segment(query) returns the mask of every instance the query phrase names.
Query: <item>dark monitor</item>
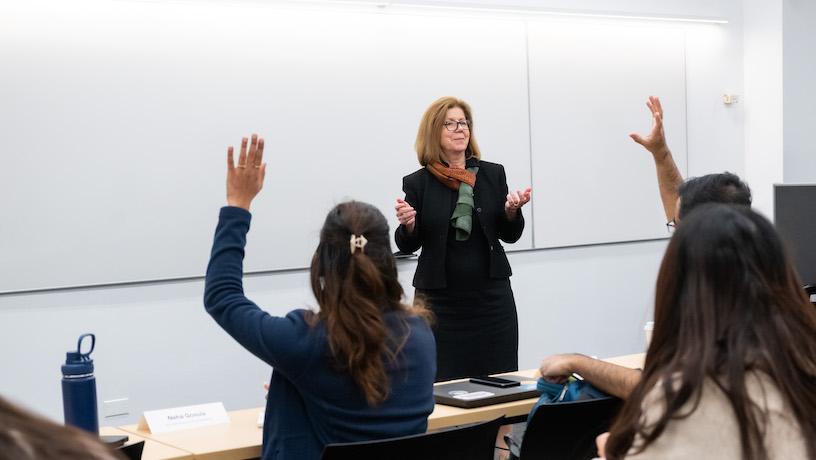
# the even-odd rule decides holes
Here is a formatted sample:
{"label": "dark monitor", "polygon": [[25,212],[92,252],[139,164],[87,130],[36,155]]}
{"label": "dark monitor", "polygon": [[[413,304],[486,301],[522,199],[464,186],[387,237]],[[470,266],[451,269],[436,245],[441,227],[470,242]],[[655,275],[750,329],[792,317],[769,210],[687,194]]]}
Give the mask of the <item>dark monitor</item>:
{"label": "dark monitor", "polygon": [[792,257],[798,273],[805,285],[816,285],[816,185],[792,185],[778,184],[774,186],[775,206],[774,220],[776,228],[785,242]]}

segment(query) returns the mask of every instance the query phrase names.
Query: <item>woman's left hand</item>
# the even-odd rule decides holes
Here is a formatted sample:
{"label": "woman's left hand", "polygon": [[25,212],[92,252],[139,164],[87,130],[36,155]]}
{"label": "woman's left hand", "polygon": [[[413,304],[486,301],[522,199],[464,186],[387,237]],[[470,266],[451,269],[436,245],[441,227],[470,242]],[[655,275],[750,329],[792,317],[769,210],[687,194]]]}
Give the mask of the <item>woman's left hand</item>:
{"label": "woman's left hand", "polygon": [[266,165],[263,161],[264,140],[253,133],[248,152],[247,150],[248,139],[243,137],[237,165],[233,162],[233,146],[228,147],[227,154],[228,171],[227,176],[227,199],[228,205],[242,208],[248,211],[252,201],[262,188],[265,175]]}
{"label": "woman's left hand", "polygon": [[505,212],[509,220],[510,219],[514,219],[517,215],[520,208],[530,201],[531,197],[531,188],[528,188],[523,191],[517,191],[508,193],[506,198],[505,207]]}

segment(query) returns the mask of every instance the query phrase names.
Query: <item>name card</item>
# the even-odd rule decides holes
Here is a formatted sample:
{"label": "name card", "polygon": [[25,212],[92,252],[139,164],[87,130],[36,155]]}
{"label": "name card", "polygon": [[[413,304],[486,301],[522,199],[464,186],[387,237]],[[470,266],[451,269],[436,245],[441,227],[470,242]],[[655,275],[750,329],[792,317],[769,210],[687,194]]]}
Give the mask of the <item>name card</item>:
{"label": "name card", "polygon": [[229,423],[230,421],[222,402],[204,404],[144,412],[137,428],[155,434],[164,433],[207,426]]}

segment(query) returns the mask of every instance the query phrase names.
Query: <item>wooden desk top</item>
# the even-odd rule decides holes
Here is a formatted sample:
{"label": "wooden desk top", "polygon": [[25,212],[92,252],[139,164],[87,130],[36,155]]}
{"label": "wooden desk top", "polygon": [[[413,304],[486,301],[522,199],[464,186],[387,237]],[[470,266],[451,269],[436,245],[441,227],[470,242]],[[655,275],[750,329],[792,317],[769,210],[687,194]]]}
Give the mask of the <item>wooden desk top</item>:
{"label": "wooden desk top", "polygon": [[[132,440],[147,439],[143,459],[147,460],[162,459],[205,459],[210,460],[257,458],[261,455],[262,429],[257,426],[258,415],[263,411],[263,407],[254,408],[229,412],[231,423],[160,434],[152,434],[138,429],[136,425],[123,426],[118,429],[111,427],[102,428],[101,434],[128,434]],[[428,430],[431,431],[453,426],[493,419],[503,415],[510,417],[527,415],[538,398],[532,398],[523,400],[470,409],[465,409],[437,404],[428,419]],[[605,359],[605,361],[632,368],[641,368],[645,357],[642,353]],[[506,374],[527,376],[533,379],[537,379],[537,368],[522,371],[512,372]]]}
{"label": "wooden desk top", "polygon": [[154,434],[138,430],[137,425],[131,425],[119,427],[123,430],[141,437],[163,443],[194,454],[194,458],[211,460],[256,458],[261,456],[262,429],[257,426],[258,415],[264,408],[255,408],[229,412],[230,423],[160,434]]}
{"label": "wooden desk top", "polygon": [[188,452],[157,441],[151,440],[116,427],[100,427],[100,435],[127,435],[129,438],[126,444],[130,444],[144,440],[145,444],[142,456],[142,460],[158,460],[162,459],[189,460],[194,458],[191,452]]}

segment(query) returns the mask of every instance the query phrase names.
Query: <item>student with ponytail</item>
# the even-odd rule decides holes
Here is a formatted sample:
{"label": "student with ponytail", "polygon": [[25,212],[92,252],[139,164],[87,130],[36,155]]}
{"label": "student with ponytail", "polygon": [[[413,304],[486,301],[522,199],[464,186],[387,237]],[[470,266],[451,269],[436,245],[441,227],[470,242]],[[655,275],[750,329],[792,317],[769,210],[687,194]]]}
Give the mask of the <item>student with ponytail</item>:
{"label": "student with ponytail", "polygon": [[319,307],[318,311],[295,310],[283,317],[271,316],[245,297],[242,285],[242,262],[251,216],[249,209],[252,200],[262,188],[266,167],[263,161],[263,139],[253,135],[250,145],[243,139],[237,165],[233,162],[233,148],[228,149],[227,206],[221,209],[206,277],[204,301],[208,313],[239,343],[273,368],[264,425],[262,459],[319,459],[325,444],[377,439],[426,432],[427,418],[434,406],[432,387],[436,370],[435,344],[428,322],[428,312],[422,307],[402,304],[403,294],[391,250],[388,224],[383,215],[371,205],[357,202],[342,203],[330,211],[320,233],[320,240],[311,263],[311,285]]}

